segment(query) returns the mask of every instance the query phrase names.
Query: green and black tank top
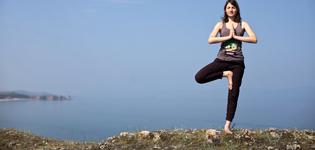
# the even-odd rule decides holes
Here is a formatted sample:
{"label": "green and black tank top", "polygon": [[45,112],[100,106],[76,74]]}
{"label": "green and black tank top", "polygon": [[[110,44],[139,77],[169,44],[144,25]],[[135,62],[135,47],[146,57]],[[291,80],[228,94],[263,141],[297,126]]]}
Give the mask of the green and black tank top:
{"label": "green and black tank top", "polygon": [[[238,40],[232,38],[232,39],[225,41],[221,43],[221,47],[217,55],[217,58],[222,60],[229,61],[244,61],[244,57],[242,51],[242,42]],[[220,36],[222,37],[229,36],[231,30],[226,27],[226,23],[223,22],[222,28],[220,31]],[[238,23],[237,27],[234,29],[237,36],[243,36],[245,31],[244,30],[241,26],[241,23]]]}

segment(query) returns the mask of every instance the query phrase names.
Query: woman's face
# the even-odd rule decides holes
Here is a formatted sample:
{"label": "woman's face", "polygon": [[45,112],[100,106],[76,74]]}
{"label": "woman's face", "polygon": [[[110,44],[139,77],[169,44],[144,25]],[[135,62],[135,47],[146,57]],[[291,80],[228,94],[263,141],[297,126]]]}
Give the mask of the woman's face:
{"label": "woman's face", "polygon": [[237,11],[236,7],[230,3],[228,3],[225,9],[225,13],[226,13],[228,17],[234,17],[236,15]]}

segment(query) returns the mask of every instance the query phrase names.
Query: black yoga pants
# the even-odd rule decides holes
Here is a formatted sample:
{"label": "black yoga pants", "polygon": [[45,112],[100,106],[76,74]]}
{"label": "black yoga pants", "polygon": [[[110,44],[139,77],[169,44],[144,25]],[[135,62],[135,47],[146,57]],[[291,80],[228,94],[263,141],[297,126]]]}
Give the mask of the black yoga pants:
{"label": "black yoga pants", "polygon": [[222,79],[223,75],[223,71],[228,71],[228,70],[233,72],[232,83],[232,90],[228,90],[228,100],[227,107],[226,120],[232,121],[235,115],[240,89],[241,84],[243,75],[244,73],[245,66],[243,61],[237,61],[239,62],[233,61],[226,61],[216,58],[213,62],[209,64],[204,67],[195,75],[195,79],[197,83],[203,84],[218,79]]}

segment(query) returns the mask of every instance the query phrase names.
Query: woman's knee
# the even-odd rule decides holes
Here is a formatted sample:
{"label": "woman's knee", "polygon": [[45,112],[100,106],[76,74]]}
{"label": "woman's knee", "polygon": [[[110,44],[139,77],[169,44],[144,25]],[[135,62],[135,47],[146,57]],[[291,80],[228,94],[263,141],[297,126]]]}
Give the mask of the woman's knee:
{"label": "woman's knee", "polygon": [[202,77],[198,74],[196,74],[195,77],[195,81],[200,84],[201,84],[205,83],[203,77]]}

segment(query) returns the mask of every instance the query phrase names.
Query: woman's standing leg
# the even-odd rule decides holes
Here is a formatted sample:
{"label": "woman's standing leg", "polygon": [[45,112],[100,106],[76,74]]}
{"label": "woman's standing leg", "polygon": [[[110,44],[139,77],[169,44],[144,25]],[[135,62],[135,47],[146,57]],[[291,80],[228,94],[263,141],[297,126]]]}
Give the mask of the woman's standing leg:
{"label": "woman's standing leg", "polygon": [[243,66],[245,65],[234,65],[231,69],[233,73],[232,81],[233,83],[232,90],[229,90],[228,97],[227,109],[226,118],[226,123],[224,128],[227,133],[232,133],[230,130],[230,125],[235,115],[236,110],[237,106],[238,99],[243,76],[245,67]]}

